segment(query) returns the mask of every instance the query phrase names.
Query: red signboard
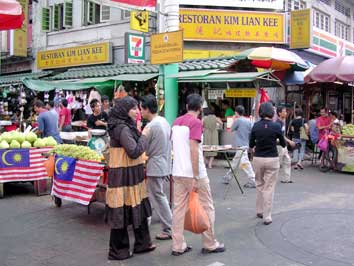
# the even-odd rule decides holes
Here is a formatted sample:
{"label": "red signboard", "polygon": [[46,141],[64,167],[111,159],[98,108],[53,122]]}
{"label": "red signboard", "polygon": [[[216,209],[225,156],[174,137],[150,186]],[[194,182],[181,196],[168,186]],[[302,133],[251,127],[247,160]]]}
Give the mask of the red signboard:
{"label": "red signboard", "polygon": [[151,10],[155,10],[156,6],[156,0],[106,0],[104,1],[103,1],[106,5],[118,7],[126,7],[136,9],[142,9]]}

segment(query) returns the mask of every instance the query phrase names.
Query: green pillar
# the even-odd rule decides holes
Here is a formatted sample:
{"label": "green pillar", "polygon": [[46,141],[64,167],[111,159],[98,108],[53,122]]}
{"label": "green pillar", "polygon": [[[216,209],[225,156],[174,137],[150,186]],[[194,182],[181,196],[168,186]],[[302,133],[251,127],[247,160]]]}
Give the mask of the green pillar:
{"label": "green pillar", "polygon": [[164,81],[165,105],[165,117],[171,125],[176,118],[178,113],[178,85],[177,78],[167,78],[168,76],[179,73],[178,72],[178,64],[170,64],[166,65],[161,65],[159,70],[160,72],[160,76],[162,73]]}

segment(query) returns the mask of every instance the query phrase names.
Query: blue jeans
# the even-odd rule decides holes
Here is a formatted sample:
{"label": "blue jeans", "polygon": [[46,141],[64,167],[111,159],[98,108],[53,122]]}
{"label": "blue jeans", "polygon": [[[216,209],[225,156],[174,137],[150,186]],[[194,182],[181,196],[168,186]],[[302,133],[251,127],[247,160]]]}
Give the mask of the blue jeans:
{"label": "blue jeans", "polygon": [[305,152],[306,144],[306,140],[294,139],[293,140],[297,145],[297,143],[301,144],[301,146],[293,151],[293,160],[297,163],[301,163],[303,161]]}

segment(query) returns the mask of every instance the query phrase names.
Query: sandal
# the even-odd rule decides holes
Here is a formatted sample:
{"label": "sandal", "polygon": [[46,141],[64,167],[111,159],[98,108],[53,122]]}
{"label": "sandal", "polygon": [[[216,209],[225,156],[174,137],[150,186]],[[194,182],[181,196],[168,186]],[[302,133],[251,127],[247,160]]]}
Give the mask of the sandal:
{"label": "sandal", "polygon": [[302,171],[304,168],[301,164],[297,164],[297,168],[298,166]]}
{"label": "sandal", "polygon": [[147,253],[153,251],[157,248],[157,246],[153,244],[152,243],[149,247],[143,250],[138,251],[134,250],[134,253],[137,254]]}
{"label": "sandal", "polygon": [[158,240],[171,240],[172,238],[172,237],[169,233],[163,232],[159,233],[158,236],[157,234],[155,238]]}
{"label": "sandal", "polygon": [[180,252],[176,251],[172,251],[171,254],[171,255],[175,256],[179,256],[184,254],[185,253],[189,252],[193,249],[192,248],[191,246],[187,246],[184,250],[185,251]]}

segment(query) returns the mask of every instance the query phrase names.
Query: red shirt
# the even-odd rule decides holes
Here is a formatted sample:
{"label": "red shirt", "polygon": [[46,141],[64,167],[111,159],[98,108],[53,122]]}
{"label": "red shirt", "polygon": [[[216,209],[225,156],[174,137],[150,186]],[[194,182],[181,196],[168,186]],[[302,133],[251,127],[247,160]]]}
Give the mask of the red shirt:
{"label": "red shirt", "polygon": [[64,125],[63,126],[71,125],[71,113],[69,109],[68,108],[64,108],[60,110],[59,117],[59,125],[61,122],[63,117],[65,117],[64,121]]}
{"label": "red shirt", "polygon": [[[316,125],[317,129],[318,127],[329,126],[331,122],[331,121],[330,117],[324,117],[320,116],[320,117],[316,119]],[[318,139],[320,140],[325,133],[326,130],[329,130],[327,129],[319,129],[319,135]]]}

